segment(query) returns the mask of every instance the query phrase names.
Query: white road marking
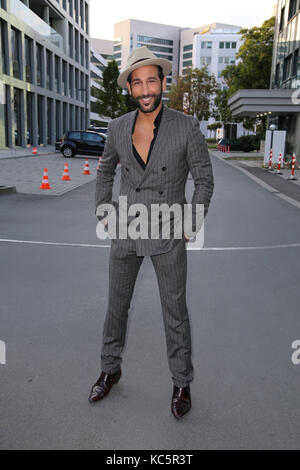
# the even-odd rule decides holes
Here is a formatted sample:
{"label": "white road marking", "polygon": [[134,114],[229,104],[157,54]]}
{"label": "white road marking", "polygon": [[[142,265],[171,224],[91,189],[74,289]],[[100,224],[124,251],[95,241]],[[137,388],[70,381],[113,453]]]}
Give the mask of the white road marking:
{"label": "white road marking", "polygon": [[[300,247],[300,243],[293,243],[289,244],[284,244],[260,246],[244,246],[232,247],[205,247],[201,249],[197,249],[194,251],[232,251],[255,250],[277,249],[284,248],[295,248]],[[101,245],[85,244],[72,243],[54,242],[47,242],[27,240],[4,239],[0,239],[0,242],[5,243],[29,244],[40,245],[65,246],[77,247],[90,248],[110,248],[110,244]],[[189,249],[188,245],[187,248],[189,250],[193,250],[192,245]]]}

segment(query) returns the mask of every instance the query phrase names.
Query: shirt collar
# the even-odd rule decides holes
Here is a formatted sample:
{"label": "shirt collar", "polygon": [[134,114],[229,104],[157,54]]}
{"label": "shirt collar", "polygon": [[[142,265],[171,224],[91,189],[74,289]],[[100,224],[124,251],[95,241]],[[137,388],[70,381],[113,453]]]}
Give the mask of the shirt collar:
{"label": "shirt collar", "polygon": [[[159,113],[155,119],[154,124],[156,130],[159,127],[161,120],[164,108],[163,102],[162,105],[161,109]],[[137,118],[138,114],[139,111],[137,109],[136,113],[132,129],[132,134],[133,134]]]}

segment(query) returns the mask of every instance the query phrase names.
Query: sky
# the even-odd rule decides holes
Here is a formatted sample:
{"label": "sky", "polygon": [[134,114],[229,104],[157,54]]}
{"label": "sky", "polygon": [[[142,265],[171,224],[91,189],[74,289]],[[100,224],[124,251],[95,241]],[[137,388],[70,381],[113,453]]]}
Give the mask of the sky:
{"label": "sky", "polygon": [[177,26],[195,28],[209,23],[218,22],[248,27],[256,25],[260,26],[264,20],[270,17],[272,13],[272,7],[276,4],[276,0],[251,0],[246,2],[241,0],[182,0],[178,1],[162,0],[105,0],[90,0],[90,36],[96,38],[114,40],[114,23],[120,22],[129,18]]}

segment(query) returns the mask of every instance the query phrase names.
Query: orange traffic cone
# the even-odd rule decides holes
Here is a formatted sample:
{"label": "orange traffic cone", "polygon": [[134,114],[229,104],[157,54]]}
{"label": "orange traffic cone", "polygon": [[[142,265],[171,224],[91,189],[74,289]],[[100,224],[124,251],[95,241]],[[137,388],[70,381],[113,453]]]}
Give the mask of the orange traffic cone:
{"label": "orange traffic cone", "polygon": [[66,181],[72,180],[71,179],[69,175],[68,169],[68,165],[66,161],[64,168],[63,177],[62,176],[61,180]]}
{"label": "orange traffic cone", "polygon": [[48,172],[46,167],[44,170],[44,171],[42,183],[40,187],[40,189],[51,189],[50,184],[49,186],[48,176]]}
{"label": "orange traffic cone", "polygon": [[38,154],[37,148],[35,146],[32,151],[32,154],[36,155],[37,154]]}
{"label": "orange traffic cone", "polygon": [[91,174],[89,170],[88,158],[87,160],[86,158],[85,165],[85,166],[83,174],[88,175],[90,175]]}

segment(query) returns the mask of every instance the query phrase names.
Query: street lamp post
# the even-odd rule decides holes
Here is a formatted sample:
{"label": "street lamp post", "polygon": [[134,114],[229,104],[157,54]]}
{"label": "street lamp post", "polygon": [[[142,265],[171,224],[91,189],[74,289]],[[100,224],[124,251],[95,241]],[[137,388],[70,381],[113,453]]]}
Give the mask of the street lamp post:
{"label": "street lamp post", "polygon": [[[274,156],[273,153],[273,139],[274,131],[276,130],[277,126],[275,124],[271,124],[270,126],[271,136],[270,148],[270,152],[272,152],[272,157]],[[268,167],[269,171],[274,171],[273,168]]]}

